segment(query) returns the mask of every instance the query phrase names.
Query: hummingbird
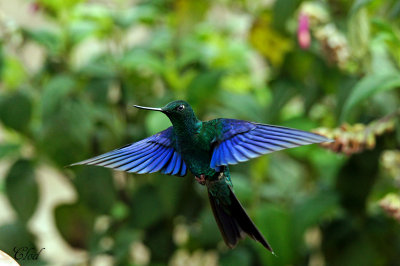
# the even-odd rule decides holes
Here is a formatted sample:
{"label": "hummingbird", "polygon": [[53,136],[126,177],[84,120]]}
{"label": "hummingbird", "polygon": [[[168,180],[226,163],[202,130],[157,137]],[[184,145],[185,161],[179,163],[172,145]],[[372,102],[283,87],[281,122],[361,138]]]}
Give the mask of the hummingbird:
{"label": "hummingbird", "polygon": [[159,171],[168,175],[185,176],[189,170],[194,176],[198,183],[206,186],[212,211],[224,241],[229,248],[234,248],[246,235],[262,244],[265,248],[273,253],[272,248],[246,212],[234,193],[228,165],[237,164],[265,154],[280,150],[314,143],[331,142],[332,140],[320,135],[296,129],[241,120],[220,118],[208,121],[202,121],[197,118],[191,106],[186,101],[178,100],[169,103],[161,108],[146,107],[134,105],[134,107],[147,110],[162,112],[170,119],[172,126],[152,136],[87,160],[72,164],[73,165],[95,165],[132,173],[145,174]]}

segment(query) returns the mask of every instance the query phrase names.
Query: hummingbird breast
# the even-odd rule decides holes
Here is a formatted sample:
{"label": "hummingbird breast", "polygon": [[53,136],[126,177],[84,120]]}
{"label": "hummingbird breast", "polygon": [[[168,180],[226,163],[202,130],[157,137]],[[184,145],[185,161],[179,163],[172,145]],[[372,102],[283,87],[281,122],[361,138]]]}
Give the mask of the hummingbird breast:
{"label": "hummingbird breast", "polygon": [[198,134],[188,134],[181,136],[177,136],[177,147],[180,152],[182,157],[186,164],[188,168],[195,176],[199,176],[203,174],[207,176],[215,176],[216,171],[210,167],[210,165],[212,154],[212,147],[210,137],[203,133],[201,130]]}

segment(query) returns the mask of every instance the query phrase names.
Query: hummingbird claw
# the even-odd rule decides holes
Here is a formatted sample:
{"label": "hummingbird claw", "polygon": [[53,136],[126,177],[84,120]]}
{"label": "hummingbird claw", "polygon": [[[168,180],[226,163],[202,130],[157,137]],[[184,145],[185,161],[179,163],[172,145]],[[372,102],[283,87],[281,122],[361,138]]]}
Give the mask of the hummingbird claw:
{"label": "hummingbird claw", "polygon": [[203,185],[205,185],[206,180],[205,179],[205,175],[203,174],[201,175],[200,176],[200,177],[195,176],[196,181],[200,184]]}

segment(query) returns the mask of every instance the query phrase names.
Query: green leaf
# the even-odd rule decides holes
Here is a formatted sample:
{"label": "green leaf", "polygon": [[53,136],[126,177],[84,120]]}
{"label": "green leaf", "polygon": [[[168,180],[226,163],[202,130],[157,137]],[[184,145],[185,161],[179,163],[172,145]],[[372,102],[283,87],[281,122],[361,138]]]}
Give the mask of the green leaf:
{"label": "green leaf", "polygon": [[219,263],[222,266],[235,266],[250,265],[254,265],[254,256],[247,250],[243,248],[239,247],[238,247],[234,249],[236,250],[229,250],[226,254],[222,254]]}
{"label": "green leaf", "polygon": [[260,252],[263,265],[288,265],[292,260],[295,253],[293,246],[294,244],[298,245],[300,243],[293,243],[293,220],[290,213],[284,207],[270,204],[264,204],[258,207],[254,223],[258,225],[259,229],[272,247],[277,257],[274,256],[265,250],[266,249],[257,243],[254,243],[260,251],[263,250],[263,252]]}
{"label": "green leaf", "polygon": [[362,8],[372,2],[372,0],[356,0],[351,7],[350,11],[349,12],[349,16],[352,16]]}
{"label": "green leaf", "polygon": [[221,85],[222,88],[230,92],[241,94],[243,95],[250,92],[252,90],[251,77],[248,73],[231,73],[227,75],[226,75],[222,78]]}
{"label": "green leaf", "polygon": [[252,188],[250,181],[250,178],[247,177],[242,174],[234,172],[231,172],[231,177],[234,183],[234,187],[233,188],[236,195],[240,200],[240,201],[243,205],[252,200],[254,196]]}
{"label": "green leaf", "polygon": [[[172,253],[177,249],[173,242],[171,232],[167,230],[161,226],[156,226],[150,230],[147,230],[143,243],[151,250],[151,259],[154,261],[167,261]],[[152,263],[152,266],[157,266],[157,265],[161,266],[166,265],[162,263],[156,264],[158,263]]]}
{"label": "green leaf", "polygon": [[131,215],[130,219],[132,224],[136,227],[141,228],[147,228],[162,219],[164,215],[164,211],[162,207],[162,203],[156,191],[151,185],[147,185],[142,187],[134,193],[132,201],[134,203],[132,207]]}
{"label": "green leaf", "polygon": [[5,66],[5,58],[6,60],[5,56],[4,45],[2,41],[0,44],[0,76],[3,81],[4,71],[6,69]]}
{"label": "green leaf", "polygon": [[[121,262],[125,259],[129,259],[131,260],[130,254],[129,254],[131,250],[131,244],[135,241],[136,241],[140,240],[141,236],[140,232],[137,230],[131,228],[127,228],[123,227],[118,230],[115,234],[114,239],[115,237],[115,244],[113,249],[114,253],[114,257],[117,262]],[[115,264],[121,265],[121,263],[117,263]]]}
{"label": "green leaf", "polygon": [[102,55],[97,58],[94,58],[91,60],[84,66],[79,69],[79,71],[82,75],[95,78],[102,78],[100,79],[109,78],[114,78],[117,74],[117,70],[114,64],[114,59]]}
{"label": "green leaf", "polygon": [[0,226],[0,250],[1,250],[12,256],[15,254],[14,247],[24,247],[33,248],[35,247],[33,239],[33,235],[27,230],[26,225],[20,221],[10,224],[4,224]]}
{"label": "green leaf", "polygon": [[274,83],[272,84],[273,96],[273,98],[267,112],[266,111],[267,120],[269,123],[273,123],[277,120],[282,108],[294,97],[296,93],[295,86],[289,82],[287,81],[281,80]]}
{"label": "green leaf", "polygon": [[111,213],[112,217],[116,220],[122,220],[126,218],[129,214],[129,208],[125,203],[118,201],[118,203],[117,201],[113,207],[112,206]]}
{"label": "green leaf", "polygon": [[[92,78],[85,87],[85,91],[90,98],[92,102],[93,102],[97,105],[94,107],[98,110],[95,110],[100,113],[101,120],[103,121],[106,119],[104,115],[104,113],[108,113],[108,117],[112,114],[109,114],[108,110],[109,96],[110,87],[112,86],[112,79],[104,78],[100,79]],[[119,88],[115,88],[111,89],[114,90],[119,91]]]}
{"label": "green leaf", "polygon": [[16,57],[12,56],[9,54],[3,54],[0,62],[1,66],[0,73],[1,82],[4,87],[4,88],[8,88],[11,90],[13,90],[18,87],[25,82],[28,76],[27,74],[28,74],[22,62]]}
{"label": "green leaf", "polygon": [[71,76],[65,75],[57,75],[52,77],[46,85],[42,94],[41,100],[41,104],[43,119],[45,121],[58,112],[60,108],[63,104],[65,100],[69,95],[72,91],[76,85],[75,81]]}
{"label": "green leaf", "polygon": [[338,207],[338,198],[334,191],[325,191],[321,190],[318,194],[314,195],[300,203],[295,206],[293,215],[296,222],[294,233],[296,238],[301,239],[305,231],[312,226],[316,226],[329,217],[334,211]]}
{"label": "green leaf", "polygon": [[146,118],[145,123],[147,131],[152,135],[157,133],[171,126],[171,122],[169,120],[165,115],[160,112],[149,112]]}
{"label": "green leaf", "polygon": [[348,38],[352,53],[352,55],[358,58],[363,59],[367,52],[370,39],[370,22],[366,8],[361,8],[354,14],[349,18],[348,23]]}
{"label": "green leaf", "polygon": [[0,144],[0,159],[4,157],[18,153],[21,147],[21,145],[17,143],[2,143],[4,144]]}
{"label": "green leaf", "polygon": [[318,177],[319,177],[319,184],[331,187],[335,186],[336,178],[338,172],[342,166],[348,158],[348,157],[344,155],[340,156],[339,155],[328,150],[317,147],[317,148],[313,150],[309,157],[310,162],[314,167]]}
{"label": "green leaf", "polygon": [[306,170],[302,164],[283,153],[275,153],[270,155],[269,161],[269,165],[268,170],[271,181],[267,184],[262,184],[260,187],[260,191],[263,196],[270,199],[283,199],[295,201],[297,197],[302,197],[304,192],[302,189],[303,183],[303,179],[306,175]]}
{"label": "green leaf", "polygon": [[[374,73],[387,73],[396,71],[396,68],[392,57],[390,57],[390,46],[388,46],[388,40],[382,36],[381,38],[377,38],[372,41],[369,45],[370,46],[371,62],[371,72]],[[400,44],[398,42],[396,46]],[[387,33],[386,35],[390,34],[391,33]],[[383,35],[385,34],[380,34]]]}
{"label": "green leaf", "polygon": [[260,115],[262,109],[257,103],[255,97],[251,94],[235,94],[224,91],[220,91],[217,95],[215,92],[213,94],[209,94],[208,98],[205,98],[201,106],[205,106],[209,105],[210,97],[216,97],[219,101],[216,106],[218,111],[217,116],[219,117],[223,117],[239,119],[250,120],[260,122],[262,121],[263,116]]}
{"label": "green leaf", "polygon": [[361,79],[355,86],[349,96],[343,107],[340,119],[342,121],[348,120],[352,110],[363,101],[367,99],[373,95],[380,92],[397,88],[400,86],[400,73],[396,72],[390,73],[381,73],[368,76]]}
{"label": "green leaf", "polygon": [[94,34],[98,28],[98,27],[95,22],[89,21],[78,21],[71,23],[69,26],[69,33],[72,40],[72,41],[75,45]]}
{"label": "green leaf", "polygon": [[123,28],[127,28],[138,22],[152,23],[154,21],[158,14],[157,10],[153,7],[149,5],[140,5],[120,12],[116,12],[112,17],[116,24]]}
{"label": "green leaf", "polygon": [[[39,140],[41,140],[41,150],[43,151],[55,161],[61,165],[69,164],[82,158],[81,154],[89,144],[89,138],[92,133],[93,126],[92,117],[93,112],[88,103],[84,101],[84,97],[77,99],[70,97],[72,90],[76,84],[74,79],[68,76],[57,76],[50,81],[46,87],[42,97],[42,120],[43,126],[41,127]],[[71,146],[80,147],[80,149],[71,149]]]}
{"label": "green leaf", "polygon": [[6,177],[6,193],[9,200],[21,221],[27,222],[32,215],[35,211],[38,203],[39,197],[39,189],[35,177],[34,169],[31,161],[21,159],[14,163],[8,173]]}
{"label": "green leaf", "polygon": [[173,176],[168,176],[161,174],[157,178],[157,191],[160,198],[162,202],[165,214],[171,217],[173,216],[175,211],[179,206],[180,202],[182,199],[182,190],[184,183],[183,179]]}
{"label": "green leaf", "polygon": [[78,173],[74,181],[81,201],[87,205],[90,209],[98,213],[103,214],[108,214],[113,206],[115,201],[116,196],[116,192],[114,187],[112,175],[108,169],[97,167],[84,167]]}
{"label": "green leaf", "polygon": [[95,3],[87,5],[80,5],[75,9],[74,10],[74,14],[76,17],[95,20],[104,20],[108,19],[109,16],[112,10],[103,5]]}
{"label": "green leaf", "polygon": [[188,96],[188,101],[192,103],[196,103],[198,105],[202,105],[210,99],[210,96],[218,91],[220,82],[223,75],[223,71],[217,70],[204,72],[199,73],[196,77],[192,79],[187,89],[189,97]]}
{"label": "green leaf", "polygon": [[41,45],[47,49],[49,53],[56,54],[60,52],[61,52],[62,41],[60,35],[57,33],[49,30],[43,29],[34,29],[36,30],[25,29],[23,32],[28,40],[31,40]]}
{"label": "green leaf", "polygon": [[95,218],[91,211],[84,205],[80,203],[76,203],[72,204],[65,204],[57,206],[54,213],[56,225],[59,231],[62,236],[72,247],[76,248],[80,248],[87,249],[89,246],[90,237],[93,229]]}
{"label": "green leaf", "polygon": [[193,227],[189,235],[190,239],[189,240],[190,245],[196,247],[202,248],[207,247],[215,247],[219,242],[223,242],[223,240],[212,212],[210,209],[202,209],[201,213],[200,213],[196,219],[199,225],[198,227]]}
{"label": "green leaf", "polygon": [[0,121],[6,126],[15,130],[22,132],[26,132],[29,127],[30,122],[32,113],[32,105],[31,98],[27,95],[23,93],[19,92],[14,92],[16,93],[7,94],[3,96],[0,100]]}
{"label": "green leaf", "polygon": [[302,1],[296,0],[282,0],[274,2],[273,11],[273,17],[274,27],[275,27],[281,31],[284,31],[287,20],[294,16],[293,15],[297,8],[301,2]]}
{"label": "green leaf", "polygon": [[84,1],[85,0],[37,0],[38,4],[48,13],[49,13],[54,16],[55,15],[66,15],[66,13],[75,10],[75,6]]}
{"label": "green leaf", "polygon": [[133,49],[125,54],[121,59],[120,63],[122,67],[128,70],[139,71],[150,71],[154,73],[161,73],[164,68],[163,64],[160,58],[155,54],[145,49]]}

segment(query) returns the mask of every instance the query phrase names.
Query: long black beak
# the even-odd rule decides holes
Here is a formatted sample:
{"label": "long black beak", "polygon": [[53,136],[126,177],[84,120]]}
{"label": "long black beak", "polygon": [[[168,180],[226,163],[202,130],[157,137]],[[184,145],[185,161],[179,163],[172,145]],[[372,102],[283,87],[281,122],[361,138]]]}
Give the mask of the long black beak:
{"label": "long black beak", "polygon": [[159,108],[145,107],[137,105],[132,105],[135,107],[141,109],[156,111],[160,111],[163,112],[163,109],[161,108]]}

